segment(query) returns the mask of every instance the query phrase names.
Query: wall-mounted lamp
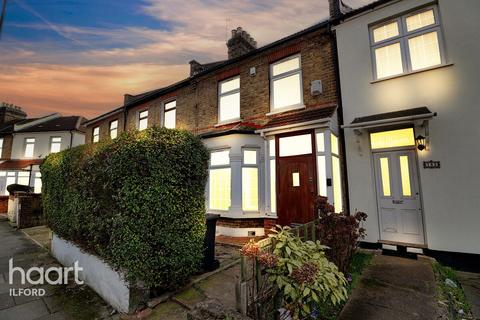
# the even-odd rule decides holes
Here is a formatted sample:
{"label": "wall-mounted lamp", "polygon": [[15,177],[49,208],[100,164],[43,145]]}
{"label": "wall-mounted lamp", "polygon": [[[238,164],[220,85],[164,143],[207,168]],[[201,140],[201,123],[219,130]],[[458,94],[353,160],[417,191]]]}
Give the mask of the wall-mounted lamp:
{"label": "wall-mounted lamp", "polygon": [[418,135],[415,139],[416,144],[417,148],[417,149],[421,151],[426,149],[426,138],[424,136],[420,135]]}

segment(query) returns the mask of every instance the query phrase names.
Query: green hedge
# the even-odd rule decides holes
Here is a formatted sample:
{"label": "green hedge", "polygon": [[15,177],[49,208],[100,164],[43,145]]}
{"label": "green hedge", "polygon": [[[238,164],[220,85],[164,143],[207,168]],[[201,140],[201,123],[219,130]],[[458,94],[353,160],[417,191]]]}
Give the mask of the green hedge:
{"label": "green hedge", "polygon": [[92,145],[86,145],[49,155],[41,166],[44,209],[48,225],[59,236],[76,243],[86,250],[95,253],[117,268],[126,272],[129,281],[143,281],[147,286],[171,289],[185,282],[191,274],[198,270],[203,254],[203,245],[205,230],[205,204],[204,193],[208,170],[208,153],[200,140],[187,131],[158,128],[125,133],[113,140]]}

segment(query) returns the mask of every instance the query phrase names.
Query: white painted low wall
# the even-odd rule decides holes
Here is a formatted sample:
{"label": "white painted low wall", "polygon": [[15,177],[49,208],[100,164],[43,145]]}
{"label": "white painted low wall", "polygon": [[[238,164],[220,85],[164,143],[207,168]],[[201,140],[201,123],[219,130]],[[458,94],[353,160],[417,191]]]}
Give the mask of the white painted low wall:
{"label": "white painted low wall", "polygon": [[60,238],[55,234],[53,234],[51,249],[52,254],[63,266],[73,266],[76,260],[78,265],[84,269],[80,274],[79,278],[84,281],[90,287],[94,290],[106,301],[119,311],[127,314],[130,310],[130,289],[128,284],[120,273],[114,270],[107,264],[101,260],[96,256],[90,254],[83,251],[73,243]]}

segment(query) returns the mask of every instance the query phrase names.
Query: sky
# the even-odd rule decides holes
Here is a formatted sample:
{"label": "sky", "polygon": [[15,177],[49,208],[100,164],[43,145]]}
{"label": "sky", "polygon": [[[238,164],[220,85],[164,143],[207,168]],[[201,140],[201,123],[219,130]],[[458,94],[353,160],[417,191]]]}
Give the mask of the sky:
{"label": "sky", "polygon": [[[328,15],[328,0],[227,0],[8,0],[4,27],[0,41],[0,100],[20,106],[32,117],[58,112],[64,115],[80,115],[91,118],[122,105],[124,93],[136,94],[169,85],[188,76],[189,70],[188,62],[193,59],[203,63],[226,59],[227,54],[226,43],[232,29],[241,26],[253,36],[260,46],[267,44],[326,19]],[[372,0],[343,0],[353,7],[362,6]]]}

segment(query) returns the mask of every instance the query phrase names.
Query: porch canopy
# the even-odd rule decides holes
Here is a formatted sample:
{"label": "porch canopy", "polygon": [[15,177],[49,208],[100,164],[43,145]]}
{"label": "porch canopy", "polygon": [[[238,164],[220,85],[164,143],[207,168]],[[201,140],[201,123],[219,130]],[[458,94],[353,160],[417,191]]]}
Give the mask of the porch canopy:
{"label": "porch canopy", "polygon": [[7,160],[1,163],[0,164],[0,171],[13,170],[20,170],[29,169],[30,166],[36,165],[40,165],[43,161],[43,159],[32,159],[30,160]]}
{"label": "porch canopy", "polygon": [[348,128],[356,130],[381,127],[384,126],[390,126],[394,125],[411,123],[417,121],[427,121],[431,119],[437,115],[437,112],[432,112],[426,107],[420,107],[414,108],[401,110],[392,112],[383,113],[355,118],[350,124],[340,126],[343,128]]}

